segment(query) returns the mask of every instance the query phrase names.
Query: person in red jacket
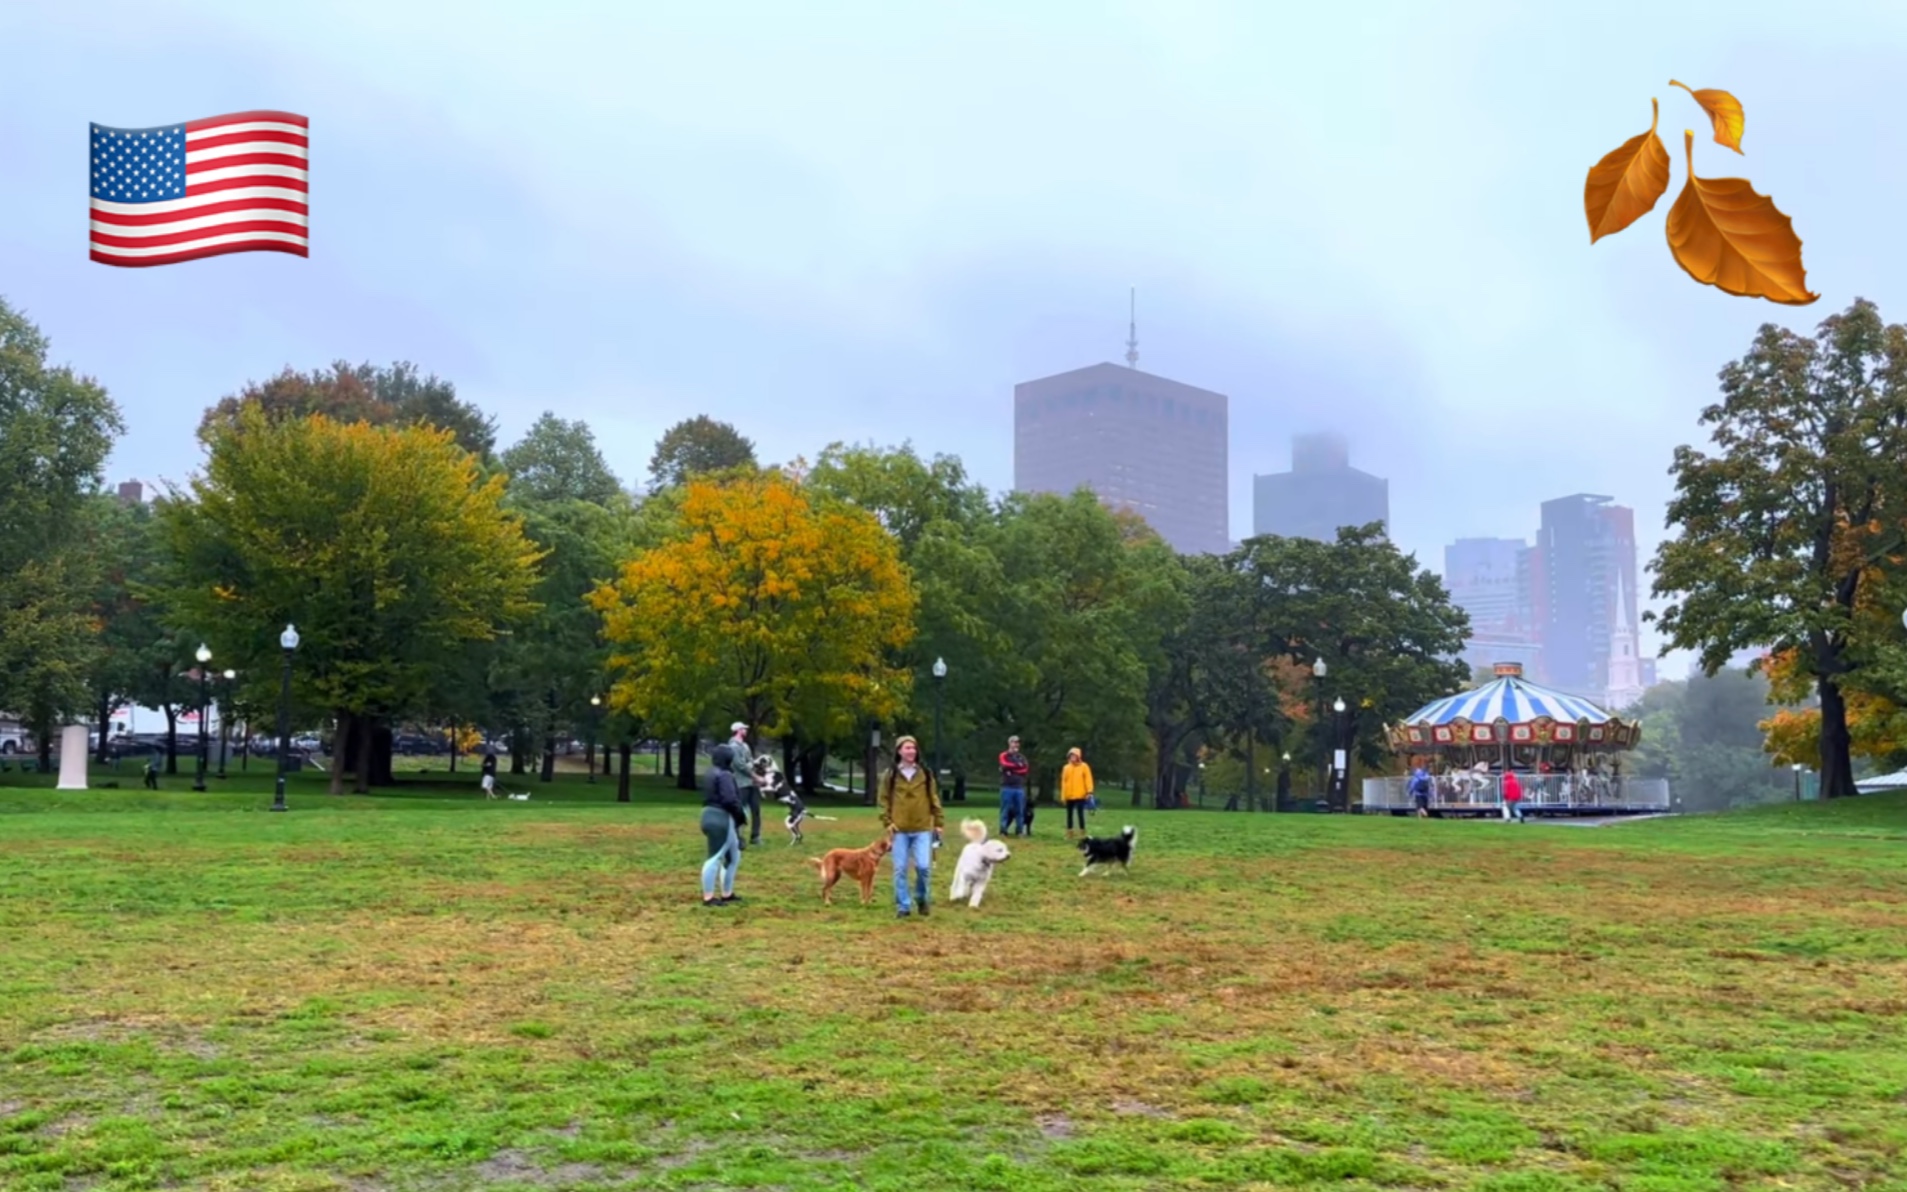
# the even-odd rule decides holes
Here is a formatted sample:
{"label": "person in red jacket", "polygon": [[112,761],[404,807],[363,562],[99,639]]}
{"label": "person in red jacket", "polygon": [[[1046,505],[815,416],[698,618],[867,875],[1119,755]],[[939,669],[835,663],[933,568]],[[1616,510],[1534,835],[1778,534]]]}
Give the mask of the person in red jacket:
{"label": "person in red jacket", "polygon": [[1520,822],[1526,822],[1521,805],[1523,793],[1519,780],[1513,770],[1505,769],[1501,781],[1504,818]]}
{"label": "person in red jacket", "polygon": [[1001,836],[1018,835],[1031,828],[1027,796],[1027,783],[1030,767],[1020,748],[1020,740],[1016,735],[1008,739],[1007,750],[998,755],[1001,770],[1000,793],[1000,821],[999,832]]}

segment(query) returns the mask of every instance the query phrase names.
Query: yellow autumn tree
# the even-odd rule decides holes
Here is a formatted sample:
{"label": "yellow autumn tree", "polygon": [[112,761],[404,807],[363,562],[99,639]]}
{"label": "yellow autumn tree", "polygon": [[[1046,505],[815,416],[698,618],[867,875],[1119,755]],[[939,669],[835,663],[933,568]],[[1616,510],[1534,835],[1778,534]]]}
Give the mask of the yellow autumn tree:
{"label": "yellow autumn tree", "polygon": [[836,503],[818,504],[790,476],[767,472],[722,482],[692,479],[683,488],[661,543],[626,560],[614,581],[597,589],[589,600],[604,618],[604,635],[612,647],[609,705],[667,731],[695,729],[711,715],[724,722],[731,716],[772,732],[783,731],[795,708],[834,707],[846,715],[890,716],[905,700],[911,676],[886,662],[913,639],[917,595],[894,540],[869,512]]}

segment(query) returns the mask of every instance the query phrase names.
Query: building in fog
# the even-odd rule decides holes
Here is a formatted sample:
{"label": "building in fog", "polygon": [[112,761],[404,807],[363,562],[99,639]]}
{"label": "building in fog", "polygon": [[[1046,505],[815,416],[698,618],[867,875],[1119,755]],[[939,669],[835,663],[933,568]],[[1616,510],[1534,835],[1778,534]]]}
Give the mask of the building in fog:
{"label": "building in fog", "polygon": [[1502,662],[1518,662],[1533,680],[1541,681],[1543,674],[1541,643],[1534,632],[1531,593],[1533,570],[1530,547],[1521,539],[1471,538],[1458,540],[1445,548],[1444,580],[1453,603],[1465,611],[1471,624],[1462,658],[1474,668]]}
{"label": "building in fog", "polygon": [[1135,367],[1101,364],[1015,385],[1014,489],[1022,492],[1068,494],[1084,486],[1109,507],[1136,512],[1181,554],[1225,553],[1230,546],[1227,512],[1228,462],[1228,404],[1226,396],[1137,370],[1136,349],[1128,354]]}
{"label": "building in fog", "polygon": [[1638,628],[1626,612],[1625,585],[1618,567],[1612,609],[1616,620],[1607,654],[1604,707],[1612,711],[1622,711],[1630,708],[1642,698],[1646,685],[1640,658]]}
{"label": "building in fog", "polygon": [[1334,542],[1341,527],[1388,522],[1388,481],[1349,466],[1347,444],[1342,437],[1326,433],[1293,437],[1291,471],[1253,477],[1253,534]]}
{"label": "building in fog", "polygon": [[1621,626],[1638,627],[1637,564],[1633,509],[1613,504],[1609,496],[1578,494],[1542,503],[1540,526],[1531,562],[1531,615],[1536,638],[1541,642],[1546,682],[1566,692],[1592,699],[1608,698],[1612,644]]}

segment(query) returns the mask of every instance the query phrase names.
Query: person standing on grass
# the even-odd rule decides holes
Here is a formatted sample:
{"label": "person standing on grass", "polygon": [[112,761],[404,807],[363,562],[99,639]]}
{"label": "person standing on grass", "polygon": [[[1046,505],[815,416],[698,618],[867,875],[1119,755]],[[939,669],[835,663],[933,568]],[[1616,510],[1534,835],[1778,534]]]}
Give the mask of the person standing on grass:
{"label": "person standing on grass", "polygon": [[497,756],[494,751],[487,749],[483,758],[480,769],[481,774],[480,785],[483,793],[487,796],[494,794],[498,764]]}
{"label": "person standing on grass", "polygon": [[729,768],[742,803],[747,808],[749,819],[748,845],[760,845],[761,827],[761,809],[759,789],[753,770],[753,756],[747,743],[748,725],[738,721],[731,725],[731,739],[728,744],[732,756]]}
{"label": "person standing on grass", "polygon": [[1061,773],[1061,798],[1066,810],[1068,839],[1074,839],[1075,819],[1081,833],[1086,832],[1088,801],[1094,794],[1094,779],[1089,766],[1084,762],[1081,750],[1076,746],[1069,750],[1067,761]]}
{"label": "person standing on grass", "polygon": [[1019,835],[1030,826],[1027,803],[1027,783],[1030,767],[1021,750],[1021,742],[1019,736],[1010,736],[1006,749],[998,758],[1001,769],[1000,796],[1000,836]]}
{"label": "person standing on grass", "polygon": [[[916,906],[923,917],[930,913],[929,889],[933,850],[939,846],[945,822],[935,776],[919,762],[917,741],[911,736],[901,736],[896,743],[896,760],[880,790],[879,809],[882,824],[891,837],[897,917],[907,918]],[[915,872],[914,898],[910,900],[907,876],[910,862]]]}
{"label": "person standing on grass", "polygon": [[732,759],[729,746],[719,744],[711,753],[711,766],[704,783],[704,797],[700,823],[707,847],[706,858],[701,870],[702,902],[703,907],[717,907],[740,900],[734,893],[734,883],[739,864],[741,833],[747,822],[747,812],[738,794],[729,765]]}
{"label": "person standing on grass", "polygon": [[1426,768],[1419,766],[1413,772],[1408,784],[1408,788],[1414,804],[1416,817],[1428,819],[1432,790],[1432,781]]}
{"label": "person standing on grass", "polygon": [[1506,769],[1501,781],[1504,819],[1523,823],[1525,819],[1521,805],[1523,794],[1520,782],[1513,770]]}

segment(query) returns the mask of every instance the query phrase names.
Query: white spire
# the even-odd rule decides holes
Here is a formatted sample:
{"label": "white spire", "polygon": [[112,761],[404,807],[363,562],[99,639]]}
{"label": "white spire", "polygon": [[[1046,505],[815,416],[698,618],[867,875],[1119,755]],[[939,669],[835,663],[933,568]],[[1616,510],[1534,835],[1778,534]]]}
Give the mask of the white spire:
{"label": "white spire", "polygon": [[1129,366],[1136,369],[1139,358],[1136,330],[1136,286],[1130,291],[1130,311],[1129,334],[1125,358]]}

